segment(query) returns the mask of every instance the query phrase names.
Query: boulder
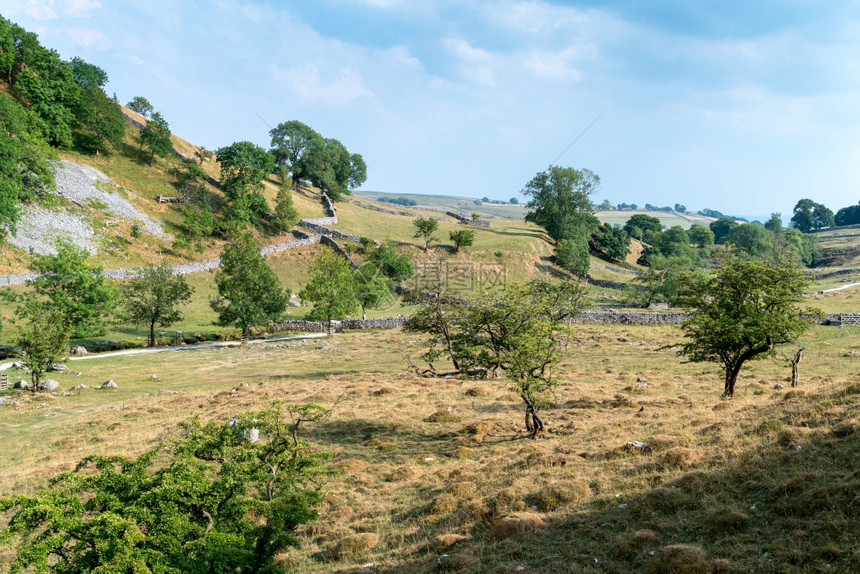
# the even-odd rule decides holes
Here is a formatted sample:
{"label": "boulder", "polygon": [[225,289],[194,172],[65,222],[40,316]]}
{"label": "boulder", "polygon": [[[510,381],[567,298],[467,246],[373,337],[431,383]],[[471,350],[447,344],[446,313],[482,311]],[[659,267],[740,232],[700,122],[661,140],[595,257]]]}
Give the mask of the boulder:
{"label": "boulder", "polygon": [[31,384],[26,381],[22,379],[19,379],[13,386],[13,388],[20,389],[25,389],[29,390],[31,388]]}
{"label": "boulder", "polygon": [[80,356],[84,356],[88,354],[88,352],[85,347],[81,346],[76,346],[71,349],[71,354],[73,355]]}
{"label": "boulder", "polygon": [[112,380],[108,380],[100,385],[98,388],[102,389],[106,389],[113,388],[113,389],[118,388],[118,385]]}
{"label": "boulder", "polygon": [[63,372],[67,371],[68,369],[67,365],[61,364],[52,364],[48,366],[48,371]]}
{"label": "boulder", "polygon": [[52,391],[57,389],[61,385],[55,380],[51,379],[47,379],[42,381],[39,388],[44,391]]}

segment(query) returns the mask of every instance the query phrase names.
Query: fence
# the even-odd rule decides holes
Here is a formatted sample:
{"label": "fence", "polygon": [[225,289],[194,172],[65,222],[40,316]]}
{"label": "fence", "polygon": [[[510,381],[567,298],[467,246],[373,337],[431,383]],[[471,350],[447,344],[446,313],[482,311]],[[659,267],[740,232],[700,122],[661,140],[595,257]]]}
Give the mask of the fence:
{"label": "fence", "polygon": [[7,390],[9,387],[8,375],[4,374],[0,374],[0,390]]}

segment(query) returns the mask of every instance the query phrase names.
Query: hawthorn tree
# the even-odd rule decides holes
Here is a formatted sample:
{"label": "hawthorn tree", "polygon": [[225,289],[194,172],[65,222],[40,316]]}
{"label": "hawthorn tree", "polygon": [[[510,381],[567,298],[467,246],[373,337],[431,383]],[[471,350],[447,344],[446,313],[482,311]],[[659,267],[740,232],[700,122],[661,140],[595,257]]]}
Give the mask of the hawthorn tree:
{"label": "hawthorn tree", "polygon": [[411,259],[406,255],[398,252],[392,247],[384,244],[372,249],[369,255],[369,259],[379,268],[381,272],[394,282],[401,283],[414,275],[415,269]]}
{"label": "hawthorn tree", "polygon": [[124,288],[125,298],[123,304],[129,315],[130,320],[137,323],[143,323],[149,325],[149,346],[155,347],[155,325],[166,327],[180,320],[183,316],[176,306],[190,302],[193,291],[182,275],[174,275],[172,267],[167,262],[158,266],[150,265],[139,270]]}
{"label": "hawthorn tree", "polygon": [[130,109],[147,118],[154,112],[154,108],[146,98],[141,96],[136,96],[126,104],[126,108]]}
{"label": "hawthorn tree", "polygon": [[34,297],[27,297],[17,311],[18,318],[25,321],[17,336],[15,343],[18,349],[24,365],[30,372],[31,380],[30,390],[34,393],[39,390],[42,378],[49,367],[58,361],[68,349],[70,327],[62,313],[47,301],[40,300]]}
{"label": "hawthorn tree", "polygon": [[561,356],[563,337],[560,331],[564,320],[578,313],[584,302],[585,287],[580,282],[568,281],[553,283],[543,279],[536,279],[526,283],[514,283],[502,291],[485,291],[472,298],[466,298],[443,290],[440,283],[432,293],[424,292],[410,294],[406,301],[418,308],[407,321],[405,330],[430,334],[428,349],[422,356],[428,363],[431,374],[438,375],[434,363],[441,359],[448,359],[462,376],[498,376],[502,371],[506,375],[510,390],[518,394],[525,403],[525,428],[534,435],[543,430],[543,422],[538,412],[548,404],[549,395],[558,383],[554,370]]}
{"label": "hawthorn tree", "polygon": [[373,262],[368,262],[359,269],[354,270],[354,281],[356,296],[362,311],[362,318],[366,319],[366,310],[369,308],[379,308],[392,301],[391,296],[391,289],[390,282],[378,267]]}
{"label": "hawthorn tree", "polygon": [[154,164],[156,156],[166,158],[170,157],[173,152],[170,129],[168,124],[160,112],[153,112],[146,124],[140,131],[139,136],[139,142],[141,149],[147,153],[150,166]]}
{"label": "hawthorn tree", "polygon": [[266,263],[248,232],[239,232],[224,250],[221,257],[221,267],[215,277],[218,293],[217,297],[209,301],[210,305],[218,314],[218,324],[223,325],[234,325],[241,328],[243,338],[247,338],[252,327],[277,319],[286,308],[289,300],[289,291],[284,291],[276,275]]}
{"label": "hawthorn tree", "polygon": [[106,328],[104,323],[116,306],[118,291],[114,283],[106,279],[102,274],[102,267],[89,263],[89,252],[62,240],[57,243],[57,254],[33,255],[31,262],[31,269],[39,275],[29,282],[37,294],[45,297],[64,318],[64,322],[70,327],[72,338],[81,338],[103,334]]}
{"label": "hawthorn tree", "polygon": [[413,220],[412,222],[416,229],[415,233],[413,237],[424,239],[424,252],[428,251],[431,241],[436,238],[433,234],[438,230],[438,220],[429,217],[427,218],[418,218]]}
{"label": "hawthorn tree", "polygon": [[313,302],[314,306],[307,319],[331,321],[344,319],[358,310],[361,304],[353,270],[347,260],[329,248],[324,248],[322,253],[312,266],[308,283],[299,294],[302,300]]}
{"label": "hawthorn tree", "polygon": [[454,245],[454,252],[458,253],[461,247],[469,247],[474,243],[475,233],[473,230],[457,230],[449,233],[449,237]]}
{"label": "hawthorn tree", "polygon": [[694,362],[717,362],[724,370],[724,397],[732,397],[741,367],[747,361],[774,355],[776,345],[794,342],[809,326],[809,322],[802,317],[797,306],[802,300],[803,290],[807,283],[800,268],[790,259],[780,261],[738,260],[730,254],[722,261],[715,275],[688,278],[681,286],[681,302],[695,311],[693,316],[682,324],[682,328],[687,338],[678,352]]}
{"label": "hawthorn tree", "polygon": [[270,409],[242,414],[225,422],[200,423],[196,418],[183,423],[173,438],[137,457],[90,455],[81,460],[73,470],[52,478],[49,488],[32,495],[13,495],[0,498],[0,511],[4,518],[0,539],[16,546],[18,555],[10,567],[12,572],[30,571],[75,574],[87,572],[125,572],[275,574],[284,570],[274,561],[277,554],[298,545],[295,529],[317,517],[315,509],[324,499],[317,481],[326,473],[320,464],[328,455],[315,449],[299,436],[300,425],[321,420],[330,412],[316,405],[289,406],[277,403]]}

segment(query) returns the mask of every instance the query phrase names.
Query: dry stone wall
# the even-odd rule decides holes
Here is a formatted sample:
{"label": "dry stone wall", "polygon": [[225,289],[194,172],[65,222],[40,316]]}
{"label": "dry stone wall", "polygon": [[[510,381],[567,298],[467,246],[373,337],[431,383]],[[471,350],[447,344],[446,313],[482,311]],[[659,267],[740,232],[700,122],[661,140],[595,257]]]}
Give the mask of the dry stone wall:
{"label": "dry stone wall", "polygon": [[[332,321],[332,327],[334,331],[355,330],[380,329],[386,329],[402,327],[405,323],[407,318],[403,316],[396,317],[369,319],[350,319],[339,321]],[[327,332],[329,328],[328,322],[324,321],[292,320],[282,322],[272,325],[272,332],[289,331],[318,332]]]}

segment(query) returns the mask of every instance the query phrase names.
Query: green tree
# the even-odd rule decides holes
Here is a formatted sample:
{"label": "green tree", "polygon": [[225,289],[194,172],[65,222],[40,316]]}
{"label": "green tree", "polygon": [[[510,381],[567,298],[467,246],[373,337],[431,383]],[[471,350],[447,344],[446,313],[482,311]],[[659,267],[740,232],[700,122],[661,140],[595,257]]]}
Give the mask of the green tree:
{"label": "green tree", "polygon": [[166,158],[170,157],[173,152],[170,129],[168,123],[159,112],[153,112],[146,124],[140,131],[139,136],[139,143],[141,147],[148,155],[150,167],[154,164],[156,156]]}
{"label": "green tree", "polygon": [[692,260],[696,258],[696,254],[690,244],[690,240],[686,230],[681,227],[676,225],[671,227],[661,234],[657,242],[656,246],[665,257],[681,257]]}
{"label": "green tree", "polygon": [[57,243],[57,254],[33,255],[31,262],[31,269],[40,275],[29,282],[38,294],[47,298],[56,310],[61,313],[66,324],[70,327],[72,338],[83,338],[103,334],[105,330],[105,322],[116,306],[118,291],[114,283],[107,280],[102,274],[102,267],[89,263],[89,252],[62,240]]}
{"label": "green tree", "polygon": [[717,362],[724,370],[724,397],[732,397],[741,368],[746,361],[774,355],[776,345],[794,342],[810,325],[801,316],[798,308],[806,283],[802,271],[790,261],[770,262],[756,260],[740,261],[730,256],[723,260],[715,275],[687,280],[683,284],[681,301],[693,310],[695,314],[681,325],[687,339],[678,352],[694,362]]}
{"label": "green tree", "polygon": [[292,178],[292,188],[297,190],[300,181],[309,179],[310,173],[307,157],[312,147],[322,145],[322,136],[310,127],[298,121],[289,121],[280,124],[270,131],[271,141],[271,150],[276,166],[286,166]]}
{"label": "green tree", "polygon": [[596,251],[602,253],[610,259],[618,261],[623,261],[630,252],[630,236],[622,229],[613,227],[607,223],[604,223],[595,229],[591,236],[590,243],[592,248]]}
{"label": "green tree", "polygon": [[335,139],[326,138],[313,141],[304,157],[304,161],[310,181],[334,201],[339,201],[342,195],[351,193],[351,188],[358,187],[366,181],[366,166],[362,157],[358,154],[351,154],[341,142]]}
{"label": "green tree", "polygon": [[116,147],[120,145],[125,134],[126,123],[119,105],[105,95],[104,91],[99,87],[87,87],[82,90],[81,96],[76,107],[77,122],[75,126],[74,139],[75,146],[86,153],[99,154],[109,150],[109,146]]}
{"label": "green tree", "polygon": [[822,204],[818,203],[813,207],[812,220],[812,225],[815,230],[819,230],[824,228],[831,227],[835,224],[835,218],[833,212]]}
{"label": "green tree", "polygon": [[221,268],[214,277],[219,295],[210,301],[210,306],[218,315],[218,323],[223,326],[234,325],[241,328],[243,338],[247,338],[252,327],[277,319],[287,307],[290,291],[284,291],[276,275],[266,263],[248,232],[239,232],[223,251],[221,258]]}
{"label": "green tree", "polygon": [[628,219],[623,228],[630,236],[640,240],[644,239],[647,232],[652,232],[658,234],[662,232],[663,226],[661,222],[658,218],[644,214],[635,214]]}
{"label": "green tree", "polygon": [[698,224],[693,224],[687,231],[688,239],[690,243],[701,247],[711,247],[715,242],[715,236],[712,230],[708,227]]}
{"label": "green tree", "polygon": [[837,212],[834,219],[834,224],[839,226],[848,225],[860,224],[860,202],[859,204],[841,208]]}
{"label": "green tree", "polygon": [[414,275],[415,271],[414,265],[408,256],[398,252],[392,247],[384,244],[376,248],[370,253],[369,257],[372,262],[379,267],[383,274],[396,283],[401,283]]}
{"label": "green tree", "polygon": [[554,248],[557,264],[564,269],[581,278],[586,276],[590,267],[590,259],[588,241],[585,235],[581,235],[577,237],[566,238],[558,241]]}
{"label": "green tree", "polygon": [[216,155],[221,171],[221,186],[230,203],[229,217],[234,222],[244,224],[269,213],[268,205],[262,194],[264,188],[263,181],[274,168],[274,159],[268,151],[250,142],[242,141],[217,149]]}
{"label": "green tree", "polygon": [[539,278],[528,283],[514,283],[503,290],[482,292],[469,301],[445,292],[440,286],[432,293],[413,293],[407,301],[418,308],[409,319],[405,327],[407,331],[429,333],[428,350],[423,356],[435,373],[434,362],[441,358],[449,359],[463,376],[482,376],[495,375],[502,370],[506,375],[512,392],[517,393],[524,400],[526,429],[535,435],[545,428],[539,412],[548,405],[549,395],[558,382],[554,372],[562,353],[562,336],[559,330],[563,321],[579,312],[584,300],[584,287],[581,283],[569,281],[553,283]]}
{"label": "green tree", "polygon": [[329,248],[324,248],[322,253],[312,266],[308,283],[299,294],[302,300],[313,302],[313,308],[308,315],[308,319],[330,321],[344,319],[358,310],[361,304],[357,287],[354,271],[347,260]]}
{"label": "green tree", "polygon": [[368,262],[359,269],[354,270],[354,280],[356,296],[362,311],[362,318],[366,319],[366,310],[369,308],[378,308],[384,305],[392,302],[390,282],[377,266],[373,262]]}
{"label": "green tree", "polygon": [[752,257],[759,257],[768,251],[772,245],[772,234],[760,224],[743,224],[735,227],[731,231],[725,238],[726,243],[735,247]]}
{"label": "green tree", "polygon": [[299,219],[299,215],[293,204],[293,199],[291,187],[289,180],[289,173],[286,167],[282,165],[280,168],[281,181],[276,198],[276,205],[274,213],[273,224],[276,229],[281,232],[287,231],[295,225]]}
{"label": "green tree", "polygon": [[813,201],[809,199],[800,199],[794,207],[791,223],[797,229],[804,233],[832,226],[835,224],[835,219],[832,211],[822,204]]}
{"label": "green tree", "polygon": [[545,229],[551,238],[557,241],[569,238],[586,230],[588,226],[584,225],[584,215],[591,215],[594,210],[593,205],[589,198],[598,188],[600,180],[597,175],[586,169],[579,170],[552,166],[545,171],[538,173],[525,187],[521,193],[530,198],[527,208],[526,221],[534,223]]}
{"label": "green tree", "polygon": [[475,232],[472,230],[457,230],[449,233],[449,238],[454,244],[454,252],[458,253],[461,247],[467,247],[472,246],[475,236]]}
{"label": "green tree", "polygon": [[8,233],[15,233],[20,203],[29,202],[55,188],[54,169],[52,165],[55,155],[41,136],[36,116],[10,97],[0,93],[0,239]]}
{"label": "green tree", "polygon": [[315,450],[298,434],[300,425],[323,419],[328,412],[317,405],[291,406],[277,405],[272,409],[245,413],[225,423],[213,422],[203,425],[195,419],[182,424],[175,437],[137,457],[89,455],[80,461],[75,469],[53,478],[49,488],[34,495],[13,495],[0,499],[0,510],[7,514],[1,537],[17,544],[17,557],[11,567],[13,572],[30,571],[75,574],[87,572],[119,573],[123,572],[273,574],[284,571],[275,562],[275,555],[298,543],[295,528],[316,518],[315,508],[324,499],[318,483],[326,454]]}
{"label": "green tree", "polygon": [[429,217],[427,218],[418,218],[413,220],[412,222],[416,229],[414,236],[416,238],[422,238],[424,241],[424,252],[428,251],[431,241],[435,239],[434,233],[438,230],[438,220]]}
{"label": "green tree", "polygon": [[58,361],[68,350],[70,329],[63,314],[48,302],[40,300],[34,297],[27,297],[17,311],[18,317],[26,322],[19,332],[15,341],[16,346],[22,358],[22,363],[30,371],[31,379],[30,391],[35,392],[39,390],[42,378],[50,366]]}
{"label": "green tree", "polygon": [[683,281],[689,280],[692,264],[691,260],[685,257],[666,257],[661,254],[657,253],[648,257],[646,269],[635,277],[633,287],[628,290],[629,299],[636,306],[647,307],[654,303],[663,302],[673,306],[677,304]]}
{"label": "green tree", "polygon": [[131,321],[149,325],[149,346],[155,347],[155,325],[167,327],[181,320],[183,316],[176,306],[188,303],[194,291],[187,283],[183,276],[174,274],[172,267],[167,262],[157,266],[149,265],[137,271],[135,275],[125,286],[123,303]]}
{"label": "green tree", "polygon": [[154,108],[146,98],[141,96],[136,96],[124,106],[134,111],[148,119],[154,111]]}
{"label": "green tree", "polygon": [[721,244],[725,243],[725,239],[733,229],[739,225],[734,219],[726,217],[722,217],[710,223],[709,227],[714,234],[714,239],[716,244]]}
{"label": "green tree", "polygon": [[771,215],[767,222],[765,222],[764,227],[773,234],[777,234],[782,232],[783,228],[781,216],[781,213],[775,212],[776,213],[771,213]]}

